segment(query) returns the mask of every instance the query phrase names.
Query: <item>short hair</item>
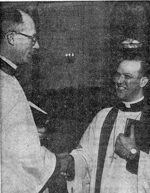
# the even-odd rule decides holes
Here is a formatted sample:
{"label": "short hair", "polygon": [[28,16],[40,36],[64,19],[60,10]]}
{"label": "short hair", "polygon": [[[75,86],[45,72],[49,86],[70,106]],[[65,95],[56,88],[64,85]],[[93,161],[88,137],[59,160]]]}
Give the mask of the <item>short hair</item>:
{"label": "short hair", "polygon": [[123,53],[120,58],[119,60],[119,64],[118,62],[119,65],[122,61],[126,60],[130,61],[134,60],[132,61],[137,61],[141,62],[141,69],[139,73],[144,77],[150,78],[150,63],[149,59],[139,52],[140,53],[136,52],[125,52],[127,53]]}
{"label": "short hair", "polygon": [[141,72],[140,72],[142,76],[149,78],[150,78],[150,62],[147,60],[141,60]]}
{"label": "short hair", "polygon": [[21,14],[19,10],[14,8],[0,8],[0,42],[1,44],[3,40],[8,31],[12,30],[12,31],[16,29],[16,25],[17,27],[18,25],[23,23],[22,15]]}

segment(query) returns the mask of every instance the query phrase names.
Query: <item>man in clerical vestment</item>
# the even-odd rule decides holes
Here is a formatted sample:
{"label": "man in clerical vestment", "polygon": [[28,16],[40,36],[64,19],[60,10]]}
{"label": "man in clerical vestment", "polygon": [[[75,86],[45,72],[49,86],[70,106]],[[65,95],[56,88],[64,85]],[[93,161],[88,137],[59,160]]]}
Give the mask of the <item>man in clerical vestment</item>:
{"label": "man in clerical vestment", "polygon": [[[70,153],[74,158],[74,165],[76,166],[68,169],[76,171],[74,180],[68,182],[68,191],[71,193],[142,193],[150,193],[150,155],[149,151],[150,147],[150,129],[149,125],[150,121],[150,109],[144,96],[144,89],[148,82],[149,78],[149,74],[150,64],[139,56],[133,57],[130,54],[130,57],[122,59],[119,64],[114,79],[115,87],[118,98],[118,102],[114,107],[102,109],[95,117],[83,135],[77,148]],[[132,125],[127,125],[130,118],[132,121]],[[143,137],[143,133],[146,133],[144,140]],[[140,124],[133,124],[138,121]],[[139,125],[140,129],[135,126]]]}

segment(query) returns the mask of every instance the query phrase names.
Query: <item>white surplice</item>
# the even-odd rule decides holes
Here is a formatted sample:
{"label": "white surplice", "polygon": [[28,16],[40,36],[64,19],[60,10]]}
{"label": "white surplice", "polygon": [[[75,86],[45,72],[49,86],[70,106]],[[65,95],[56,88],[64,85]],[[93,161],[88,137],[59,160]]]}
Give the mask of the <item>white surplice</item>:
{"label": "white surplice", "polygon": [[[150,154],[147,154],[141,151],[140,156],[138,170],[138,175],[133,174],[126,170],[126,161],[114,153],[115,159],[112,158],[115,148],[115,144],[116,138],[119,133],[124,133],[125,126],[127,118],[139,120],[142,112],[124,112],[119,110],[118,115],[111,133],[107,149],[102,178],[101,184],[101,188],[100,193],[150,193]],[[99,144],[100,135],[102,126],[105,119],[107,115],[111,108],[106,108],[98,113],[94,119],[85,132],[81,140],[77,149],[71,152],[75,160],[75,178],[72,182],[67,182],[68,188],[69,193],[94,193],[95,189],[95,181],[97,168],[97,164]]]}
{"label": "white surplice", "polygon": [[34,121],[30,107],[23,90],[16,78],[13,76],[11,76],[0,70],[0,128],[1,162],[1,193],[38,193],[53,173],[55,169],[56,163],[56,159],[55,155],[40,145],[40,141],[38,135],[37,129]]}

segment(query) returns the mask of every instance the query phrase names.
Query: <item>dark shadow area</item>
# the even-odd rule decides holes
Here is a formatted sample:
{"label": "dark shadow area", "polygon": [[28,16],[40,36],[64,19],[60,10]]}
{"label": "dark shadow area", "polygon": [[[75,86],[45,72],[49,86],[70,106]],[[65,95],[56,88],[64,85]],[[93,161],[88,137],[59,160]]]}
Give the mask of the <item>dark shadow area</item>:
{"label": "dark shadow area", "polygon": [[76,147],[83,133],[96,114],[103,108],[111,106],[115,103],[116,98],[114,92],[107,88],[91,87],[92,88],[85,87],[87,88],[74,89],[76,88],[67,88],[59,90],[51,90],[47,93],[35,94],[32,99],[36,105],[37,105],[49,114],[47,116],[43,115],[36,110],[32,109],[36,124],[40,127],[45,123],[46,119],[50,120],[47,124],[47,137],[48,139],[46,143],[48,148],[52,151],[56,153],[60,153],[64,151],[68,151],[69,152]]}
{"label": "dark shadow area", "polygon": [[[39,127],[46,126],[47,129],[45,135],[41,140],[41,144],[45,146],[50,150],[55,153],[70,152],[77,146],[84,132],[96,114],[103,108],[111,106],[115,103],[116,98],[114,92],[107,88],[103,89],[98,87],[87,87],[78,89],[72,88],[67,88],[59,90],[51,90],[45,94],[41,93],[36,94],[36,93],[32,96],[32,100],[40,107],[48,113],[48,115],[45,115],[34,109],[32,110],[36,124]],[[63,177],[59,176],[56,180],[48,184],[50,193],[67,193],[66,183]],[[45,124],[46,120],[49,120],[47,124]]]}

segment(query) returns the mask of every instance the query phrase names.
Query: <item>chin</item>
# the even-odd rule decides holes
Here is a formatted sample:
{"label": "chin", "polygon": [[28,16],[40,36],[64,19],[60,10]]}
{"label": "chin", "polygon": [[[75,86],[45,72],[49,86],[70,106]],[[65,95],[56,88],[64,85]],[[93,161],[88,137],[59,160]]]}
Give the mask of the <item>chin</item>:
{"label": "chin", "polygon": [[122,93],[117,93],[117,97],[122,101],[126,101],[126,97],[121,94]]}
{"label": "chin", "polygon": [[24,62],[25,63],[29,64],[32,63],[32,58],[30,57],[29,59],[29,57],[25,59]]}
{"label": "chin", "polygon": [[117,95],[120,100],[126,102],[131,102],[132,100],[125,97],[122,97]]}

